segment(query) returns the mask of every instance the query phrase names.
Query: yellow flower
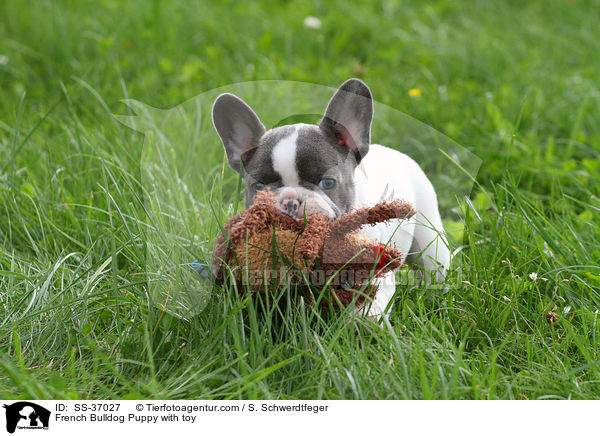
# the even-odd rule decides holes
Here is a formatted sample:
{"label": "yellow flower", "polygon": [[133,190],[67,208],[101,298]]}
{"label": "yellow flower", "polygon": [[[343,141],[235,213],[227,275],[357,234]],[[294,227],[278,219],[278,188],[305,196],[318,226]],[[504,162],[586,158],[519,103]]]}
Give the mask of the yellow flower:
{"label": "yellow flower", "polygon": [[411,88],[408,92],[409,97],[413,98],[417,98],[421,97],[422,93],[423,92],[419,89],[421,88]]}

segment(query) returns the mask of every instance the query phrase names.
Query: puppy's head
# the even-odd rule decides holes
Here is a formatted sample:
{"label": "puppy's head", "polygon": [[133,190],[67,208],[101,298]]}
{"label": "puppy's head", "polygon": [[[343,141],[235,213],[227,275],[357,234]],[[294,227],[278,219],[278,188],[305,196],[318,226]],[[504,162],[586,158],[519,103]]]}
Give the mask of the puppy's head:
{"label": "puppy's head", "polygon": [[267,130],[253,110],[242,100],[231,94],[222,94],[215,101],[213,107],[213,123],[223,143],[229,164],[235,170],[241,173],[246,183],[245,198],[245,207],[249,207],[256,192],[268,188],[276,193],[280,209],[289,216],[300,217],[319,212],[334,219],[349,211],[354,199],[354,169],[369,150],[371,124],[373,115],[373,106],[371,92],[363,82],[357,79],[350,79],[342,84],[330,101],[323,117],[317,125],[293,124]]}

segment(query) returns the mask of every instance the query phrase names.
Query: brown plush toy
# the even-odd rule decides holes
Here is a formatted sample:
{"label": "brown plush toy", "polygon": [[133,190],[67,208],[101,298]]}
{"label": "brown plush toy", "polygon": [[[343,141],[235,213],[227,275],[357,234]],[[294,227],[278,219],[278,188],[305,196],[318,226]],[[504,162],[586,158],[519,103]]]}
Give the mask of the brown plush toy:
{"label": "brown plush toy", "polygon": [[[401,255],[394,247],[386,246],[358,234],[360,227],[366,224],[372,225],[396,218],[408,219],[416,213],[412,206],[402,201],[384,202],[348,213],[335,220],[317,213],[302,219],[296,219],[283,214],[277,208],[274,194],[269,190],[258,192],[251,207],[230,219],[224,226],[224,232],[217,240],[214,263],[217,280],[222,281],[228,268],[238,282],[253,293],[265,292],[267,281],[283,284],[294,273],[303,278],[303,283],[309,283],[320,289],[327,285],[321,304],[327,305],[331,301],[347,306],[355,301],[357,305],[362,305],[366,297],[372,297],[376,287],[370,284],[372,278],[402,266]],[[304,292],[305,299],[312,300],[310,292]],[[310,286],[299,286],[306,291]]]}

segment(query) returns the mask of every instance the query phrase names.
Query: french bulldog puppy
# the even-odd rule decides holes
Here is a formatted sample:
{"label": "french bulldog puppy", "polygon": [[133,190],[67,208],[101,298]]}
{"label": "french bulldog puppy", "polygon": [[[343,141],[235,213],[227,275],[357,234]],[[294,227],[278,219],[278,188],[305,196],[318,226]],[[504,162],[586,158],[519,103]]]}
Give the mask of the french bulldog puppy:
{"label": "french bulldog puppy", "polygon": [[[267,130],[256,114],[244,101],[232,94],[221,94],[214,102],[212,113],[214,126],[223,143],[229,166],[242,174],[245,184],[245,207],[249,207],[256,192],[268,188],[276,193],[279,206],[282,212],[295,217],[301,217],[319,213],[335,218],[355,208],[374,205],[383,200],[401,199],[411,203],[418,212],[412,219],[365,227],[360,231],[366,236],[392,245],[406,255],[406,262],[417,266],[429,280],[443,281],[450,264],[450,254],[439,211],[436,193],[430,181],[417,163],[407,155],[391,148],[370,143],[370,133],[373,116],[373,102],[371,92],[367,85],[359,79],[349,79],[341,85],[328,103],[324,116],[317,125],[301,124],[286,125]],[[360,310],[370,316],[380,316],[389,310],[396,288],[394,274],[390,273],[376,279],[378,290],[372,302]]]}

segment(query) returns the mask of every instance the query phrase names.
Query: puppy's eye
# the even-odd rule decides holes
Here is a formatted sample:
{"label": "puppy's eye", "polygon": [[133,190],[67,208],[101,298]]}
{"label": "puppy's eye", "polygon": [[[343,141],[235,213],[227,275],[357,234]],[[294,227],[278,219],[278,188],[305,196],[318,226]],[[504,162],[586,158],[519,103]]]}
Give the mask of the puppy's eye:
{"label": "puppy's eye", "polygon": [[267,186],[263,183],[259,182],[255,183],[252,186],[255,191],[260,191],[265,189],[266,187]]}
{"label": "puppy's eye", "polygon": [[324,178],[320,181],[319,185],[322,189],[327,190],[333,189],[336,185],[336,181],[334,179],[330,178]]}

